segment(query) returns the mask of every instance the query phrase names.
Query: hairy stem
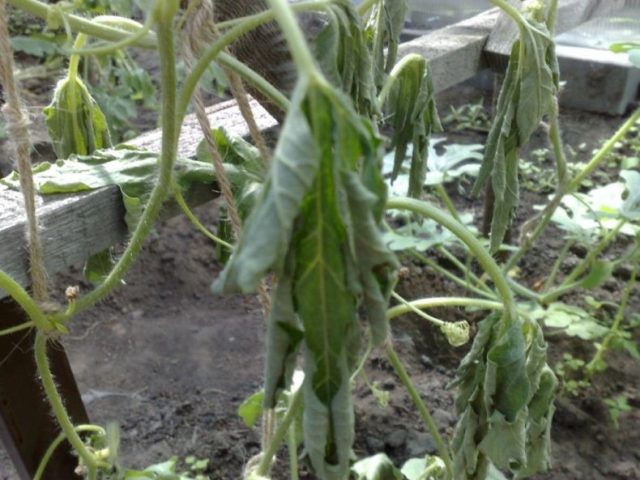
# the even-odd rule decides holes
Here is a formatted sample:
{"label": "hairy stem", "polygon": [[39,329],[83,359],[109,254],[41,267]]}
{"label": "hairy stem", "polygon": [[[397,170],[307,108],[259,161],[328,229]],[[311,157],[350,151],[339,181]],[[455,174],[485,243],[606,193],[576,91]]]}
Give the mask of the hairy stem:
{"label": "hairy stem", "polygon": [[176,121],[176,67],[173,25],[172,18],[160,10],[157,26],[158,48],[160,55],[162,95],[162,143],[159,161],[159,175],[157,184],[153,189],[148,203],[133,234],[130,242],[122,256],[102,284],[93,291],[77,300],[75,312],[80,312],[89,308],[109,294],[113,289],[119,286],[141,249],[144,241],[150,232],[165,200],[170,190],[173,167],[177,153],[178,127]]}
{"label": "hairy stem", "polygon": [[452,460],[448,449],[440,434],[436,425],[431,416],[429,411],[413,383],[392,345],[389,343],[385,349],[387,357],[409,394],[417,408],[423,421],[430,432],[435,443],[439,455],[445,464],[449,480],[453,478],[453,471]]}
{"label": "hairy stem", "polygon": [[495,261],[481,243],[469,230],[439,209],[425,202],[414,199],[396,197],[388,199],[386,209],[401,209],[408,210],[433,220],[449,230],[463,242],[476,257],[478,261],[492,280],[504,305],[503,322],[501,326],[502,332],[508,328],[517,317],[516,303],[509,284],[502,271]]}
{"label": "hairy stem", "polygon": [[93,455],[87,448],[78,434],[68,415],[56,386],[51,371],[47,354],[47,337],[45,333],[37,331],[34,349],[37,368],[42,382],[43,388],[53,413],[57,420],[65,436],[68,440],[87,468],[90,476],[96,477],[97,463]]}
{"label": "hairy stem", "polygon": [[208,238],[216,243],[221,245],[229,250],[233,249],[232,245],[210,232],[200,221],[189,207],[180,190],[179,186],[174,184],[173,189],[173,194],[176,202],[185,215],[198,230]]}
{"label": "hairy stem", "polygon": [[5,290],[9,295],[25,312],[38,329],[42,331],[48,331],[52,329],[52,326],[39,306],[30,296],[23,287],[7,274],[0,269],[0,289]]}
{"label": "hairy stem", "polygon": [[503,304],[499,302],[480,299],[461,297],[434,297],[411,301],[406,304],[397,305],[387,310],[387,318],[392,319],[403,314],[412,312],[414,308],[419,309],[424,309],[440,307],[470,307],[494,310],[503,310]]}
{"label": "hairy stem", "polygon": [[[93,37],[111,41],[119,41],[130,36],[130,32],[97,23],[85,18],[75,15],[62,12],[59,7],[36,0],[7,0],[8,4],[42,19],[46,20],[64,15],[67,23],[74,32],[82,32]],[[144,37],[133,44],[138,47],[153,49],[156,47],[157,41],[155,37],[151,32]]]}
{"label": "hairy stem", "polygon": [[261,460],[257,468],[256,474],[259,476],[266,476],[270,470],[273,459],[277,452],[293,422],[298,411],[302,406],[303,395],[302,394],[302,388],[299,388],[293,395],[290,401],[288,410],[272,436],[266,449],[263,453]]}
{"label": "hairy stem", "polygon": [[[66,437],[63,431],[50,445],[41,459],[37,470],[32,480],[41,480],[51,457],[57,448],[66,438]],[[106,434],[103,428],[95,425],[79,425],[74,428],[77,433],[97,433],[102,436],[105,436]]]}

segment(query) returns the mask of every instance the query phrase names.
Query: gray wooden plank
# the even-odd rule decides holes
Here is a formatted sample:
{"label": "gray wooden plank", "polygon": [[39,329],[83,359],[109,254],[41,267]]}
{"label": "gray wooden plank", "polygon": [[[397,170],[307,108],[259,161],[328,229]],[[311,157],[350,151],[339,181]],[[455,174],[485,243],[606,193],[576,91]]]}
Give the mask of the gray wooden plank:
{"label": "gray wooden plank", "polygon": [[[125,238],[126,230],[123,220],[124,210],[117,187],[110,187],[81,194],[38,197],[37,205],[47,270],[51,275],[72,264],[77,263]],[[0,185],[0,269],[13,277],[24,286],[29,285],[28,260],[25,235],[25,222],[21,212],[22,199],[19,193]],[[235,102],[225,102],[209,108],[207,112],[213,126],[222,126],[233,135],[248,136],[248,131]],[[202,136],[194,116],[190,115],[185,120],[180,139],[179,153],[183,156],[192,156]],[[140,148],[160,151],[161,132],[157,130],[142,135],[128,143]],[[275,120],[256,102],[251,102],[259,128],[266,129],[276,125]],[[0,288],[0,299],[8,295]]]}
{"label": "gray wooden plank", "polygon": [[403,57],[412,53],[421,55],[428,59],[435,90],[442,91],[475,76],[480,71],[489,67],[483,55],[483,50],[488,38],[496,24],[499,14],[498,9],[491,9],[467,20],[432,32],[408,42],[402,44],[399,48],[399,56]]}
{"label": "gray wooden plank", "polygon": [[[559,3],[554,33],[559,34],[570,30],[580,25],[594,16],[617,10],[624,4],[624,0],[560,0]],[[488,39],[484,48],[487,59],[492,68],[499,70],[505,70],[512,45],[518,36],[518,30],[514,21],[506,13],[500,13],[495,26]]]}

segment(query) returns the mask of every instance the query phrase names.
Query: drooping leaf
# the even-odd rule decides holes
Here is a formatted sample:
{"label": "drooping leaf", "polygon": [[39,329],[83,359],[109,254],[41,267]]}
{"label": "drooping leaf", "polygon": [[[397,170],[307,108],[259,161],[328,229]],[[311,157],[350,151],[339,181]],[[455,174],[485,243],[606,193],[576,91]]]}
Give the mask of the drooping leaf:
{"label": "drooping leaf", "polygon": [[94,285],[100,285],[111,271],[115,263],[111,250],[112,249],[106,249],[90,257],[85,264],[83,273],[86,279]]}
{"label": "drooping leaf", "polygon": [[289,387],[295,364],[295,355],[304,336],[296,314],[293,302],[292,279],[290,273],[288,271],[278,279],[278,284],[272,298],[271,309],[267,323],[266,343],[265,388],[264,403],[267,408],[274,408],[280,393]]}
{"label": "drooping leaf", "polygon": [[403,480],[403,475],[394,465],[387,455],[383,453],[379,453],[370,457],[365,458],[358,461],[351,467],[352,472],[355,476],[355,480]]}
{"label": "drooping leaf", "polygon": [[92,154],[96,150],[111,147],[111,141],[107,121],[102,111],[80,78],[76,77],[70,78],[69,77],[60,81],[56,87],[51,104],[44,109],[48,131],[51,138],[54,150],[58,158],[65,159],[73,154],[84,155]]}
{"label": "drooping leaf", "polygon": [[[237,248],[213,288],[223,291],[250,291],[268,270],[275,271],[281,280],[272,299],[274,305],[268,328],[267,388],[266,405],[272,407],[275,396],[287,383],[296,346],[301,337],[304,356],[304,427],[305,449],[317,476],[322,479],[343,479],[348,472],[353,435],[353,412],[350,389],[350,377],[359,348],[358,303],[362,304],[369,313],[372,329],[386,333],[386,323],[379,324],[394,275],[395,261],[381,241],[379,225],[382,215],[386,190],[381,174],[380,140],[369,122],[357,114],[349,98],[323,82],[303,79],[298,87],[262,194],[246,222],[244,233]],[[364,294],[364,283],[375,288],[370,296]]]}
{"label": "drooping leaf", "polygon": [[358,233],[355,238],[355,251],[363,297],[363,303],[371,328],[374,344],[379,345],[388,337],[388,322],[386,315],[389,300],[396,278],[395,272],[399,269],[399,263],[395,256],[385,244],[379,228],[373,217],[373,207],[377,201],[376,197],[365,188],[354,174],[346,173],[344,179],[354,230]]}
{"label": "drooping leaf", "polygon": [[483,320],[470,351],[461,363],[455,383],[458,387],[456,402],[459,419],[452,445],[454,454],[454,478],[461,480],[478,480],[492,477],[489,473],[494,465],[500,469],[510,470],[520,479],[523,471],[529,474],[548,468],[550,439],[547,434],[553,412],[552,402],[556,387],[556,379],[546,363],[546,345],[540,328],[536,321],[516,319],[506,328],[498,315],[494,314]]}
{"label": "drooping leaf", "polygon": [[370,42],[373,59],[375,85],[378,89],[382,88],[387,77],[396,63],[398,47],[400,42],[400,37],[404,24],[408,7],[406,0],[383,0],[373,6],[366,29]]}
{"label": "drooping leaf", "polygon": [[513,45],[506,74],[497,102],[495,119],[488,137],[483,163],[473,191],[477,195],[489,181],[495,198],[491,228],[491,252],[499,250],[509,226],[519,198],[518,168],[519,150],[527,142],[545,115],[552,113],[558,88],[558,66],[553,39],[544,21],[544,4],[530,5],[518,20],[521,36]]}
{"label": "drooping leaf", "polygon": [[434,92],[426,60],[418,55],[408,55],[394,69],[388,80],[383,91],[388,92],[385,102],[385,113],[388,118],[388,122],[393,130],[391,148],[395,149],[394,165],[391,175],[392,181],[396,179],[403,164],[408,147],[412,144],[412,153],[410,167],[408,195],[419,198],[426,178],[430,136],[435,131],[441,131],[441,127],[434,101]]}
{"label": "drooping leaf", "polygon": [[245,425],[250,428],[256,425],[257,422],[263,412],[263,405],[265,394],[264,390],[261,390],[252,394],[244,400],[242,404],[238,408],[238,414],[242,419]]}
{"label": "drooping leaf", "polygon": [[362,24],[360,18],[352,2],[348,0],[339,0],[326,9],[330,21],[314,40],[315,55],[326,75],[344,92],[350,95],[358,112],[363,114],[370,115],[376,112],[377,106],[371,55]]}
{"label": "drooping leaf", "polygon": [[303,198],[309,192],[319,168],[318,158],[320,153],[304,111],[307,86],[301,82],[297,88],[274,154],[270,171],[257,205],[248,218],[237,248],[220,278],[215,282],[214,289],[227,292],[236,289],[246,293],[253,291],[267,270],[274,267],[277,272],[282,269],[296,218],[300,210]]}

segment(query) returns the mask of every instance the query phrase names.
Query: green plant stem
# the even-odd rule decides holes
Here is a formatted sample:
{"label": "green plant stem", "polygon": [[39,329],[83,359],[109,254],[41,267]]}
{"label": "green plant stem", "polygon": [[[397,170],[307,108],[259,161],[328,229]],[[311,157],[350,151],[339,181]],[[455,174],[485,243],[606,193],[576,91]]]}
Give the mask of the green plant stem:
{"label": "green plant stem", "polygon": [[186,202],[182,194],[178,185],[174,184],[173,188],[173,192],[176,202],[186,216],[197,229],[208,238],[216,243],[221,245],[229,250],[233,249],[232,245],[210,232],[200,221],[189,207]]}
{"label": "green plant stem", "polygon": [[613,149],[618,142],[621,141],[628,132],[640,118],[640,108],[638,108],[605,143],[600,149],[592,158],[584,169],[568,184],[567,193],[571,193],[577,190],[585,179],[603,162]]}
{"label": "green plant stem", "polygon": [[499,302],[480,299],[461,297],[435,297],[411,301],[406,304],[399,304],[387,310],[387,318],[392,319],[401,315],[412,312],[414,308],[419,309],[424,309],[440,307],[470,307],[482,309],[499,310],[503,310],[503,304]]}
{"label": "green plant stem", "polygon": [[282,110],[286,112],[289,108],[290,102],[286,96],[254,70],[227,53],[221,52],[217,58],[220,64],[237,74],[250,83]]}
{"label": "green plant stem", "polygon": [[159,172],[158,181],[153,189],[148,203],[134,231],[130,242],[122,256],[102,284],[93,291],[77,300],[75,312],[80,312],[89,308],[109,294],[113,289],[119,286],[141,249],[144,241],[150,232],[165,200],[170,190],[173,167],[177,153],[178,127],[176,121],[176,68],[174,40],[172,18],[166,18],[166,15],[159,14],[157,26],[158,48],[160,55],[162,95],[162,143],[159,161]]}
{"label": "green plant stem", "polygon": [[183,84],[179,97],[177,111],[177,122],[181,125],[194,92],[201,78],[211,63],[216,59],[223,65],[229,68],[247,80],[255,86],[279,107],[286,111],[289,103],[286,97],[256,72],[230,55],[222,51],[237,39],[261,23],[249,22],[241,24],[226,32],[213,42],[192,67]]}
{"label": "green plant stem", "polygon": [[623,124],[616,132],[600,149],[592,158],[586,167],[570,182],[567,178],[567,168],[559,130],[556,106],[550,125],[550,138],[555,153],[559,185],[555,195],[539,216],[535,217],[540,219],[530,236],[525,233],[521,247],[511,256],[504,268],[505,272],[512,269],[522,257],[531,247],[550,222],[554,212],[560,204],[564,196],[577,190],[581,184],[607,157],[615,146],[626,134],[640,118],[640,109],[636,110]]}
{"label": "green plant stem", "polygon": [[367,360],[373,350],[373,343],[371,331],[370,329],[367,329],[367,347],[358,364],[358,365],[352,374],[350,380],[353,384],[357,377],[364,369]]}
{"label": "green plant stem", "polygon": [[[50,459],[57,448],[66,438],[64,433],[62,431],[50,445],[41,459],[37,470],[32,480],[41,480]],[[79,425],[73,428],[78,433],[84,433],[91,432],[98,433],[104,436],[105,432],[103,428],[95,425]]]}
{"label": "green plant stem", "polygon": [[89,474],[89,478],[95,478],[97,466],[96,460],[91,452],[86,447],[76,431],[68,415],[54,381],[51,371],[47,354],[47,335],[41,331],[37,331],[34,349],[37,368],[41,379],[44,391],[53,412],[65,436],[68,440],[84,463],[88,470]]}
{"label": "green plant stem", "polygon": [[424,312],[410,303],[409,301],[405,299],[394,291],[392,291],[391,296],[402,304],[406,306],[412,312],[431,323],[439,328],[443,326],[446,322]]}
{"label": "green plant stem", "polygon": [[456,208],[443,185],[441,184],[437,184],[435,189],[438,196],[445,206],[453,218],[459,222],[462,223],[461,219]]}
{"label": "green plant stem", "polygon": [[33,321],[29,321],[13,327],[11,327],[6,329],[0,330],[0,336],[10,335],[15,333],[35,327],[35,323]]}
{"label": "green plant stem", "polygon": [[[554,196],[551,200],[540,213],[525,223],[522,230],[521,240],[521,244],[518,249],[509,259],[504,266],[503,271],[507,272],[514,268],[527,251],[529,251],[539,237],[548,225],[552,217],[568,191],[568,186],[567,163],[561,136],[559,122],[559,110],[557,99],[554,99],[549,126],[549,140],[553,147],[556,165],[557,179],[558,182]],[[537,220],[537,224],[530,235],[529,231]]]}
{"label": "green plant stem", "polygon": [[[67,23],[74,32],[81,32],[96,38],[112,41],[119,41],[130,36],[130,32],[100,24],[88,19],[76,15],[64,13],[65,17]],[[7,0],[7,3],[18,9],[22,10],[42,19],[47,20],[62,15],[59,7],[36,0]],[[156,47],[157,41],[155,37],[152,33],[148,33],[146,36],[135,43],[137,47],[153,49]]]}
{"label": "green plant stem", "polygon": [[384,104],[394,84],[395,84],[403,69],[412,62],[417,61],[424,61],[424,57],[417,54],[408,54],[399,61],[393,68],[389,74],[378,96],[377,101],[381,109]]}
{"label": "green plant stem", "polygon": [[325,82],[324,78],[317,66],[314,58],[310,50],[300,27],[287,0],[267,0],[274,14],[275,18],[279,23],[289,47],[293,60],[297,67],[299,75],[318,81]]}
{"label": "green plant stem", "polygon": [[575,242],[572,240],[567,240],[564,244],[553,266],[543,287],[543,291],[547,291],[553,284],[559,272],[561,267],[565,260],[571,248]]}
{"label": "green plant stem", "polygon": [[298,411],[302,406],[303,395],[301,386],[293,395],[290,402],[288,410],[272,436],[266,449],[262,454],[263,455],[255,473],[260,476],[267,476],[273,460],[288,431],[292,424]]}
{"label": "green plant stem", "polygon": [[[295,427],[288,428],[287,439],[287,446],[289,457],[289,476],[290,480],[299,480],[299,476],[298,455],[297,450],[298,444],[296,435],[296,431]],[[288,408],[291,408],[292,404],[291,398],[288,405]]]}
{"label": "green plant stem", "polygon": [[595,247],[591,249],[587,255],[572,271],[563,281],[562,284],[555,289],[545,294],[541,298],[541,302],[546,305],[581,284],[581,282],[576,279],[585,272],[616,237],[621,229],[626,223],[626,219],[621,219],[611,231],[601,239],[601,240]]}
{"label": "green plant stem", "polygon": [[11,277],[1,270],[0,271],[0,289],[5,290],[9,295],[24,311],[37,328],[42,331],[50,331],[53,327],[41,309],[21,285],[20,285]]}
{"label": "green plant stem", "polygon": [[435,443],[439,455],[445,464],[449,480],[453,478],[453,472],[452,461],[450,453],[435,424],[425,403],[416,389],[411,379],[394,349],[390,343],[385,347],[385,352],[389,361],[393,367],[396,373],[407,390],[418,410],[423,421],[430,432]]}
{"label": "green plant stem", "polygon": [[388,200],[385,208],[408,210],[431,219],[448,229],[462,241],[476,257],[478,261],[492,280],[504,305],[503,319],[500,334],[510,327],[517,317],[516,303],[509,284],[502,271],[493,258],[480,242],[469,230],[439,209],[425,202],[409,198],[393,197]]}
{"label": "green plant stem", "polygon": [[495,295],[491,292],[485,291],[470,284],[456,275],[439,265],[438,263],[422,254],[414,249],[409,252],[419,260],[446,278],[469,291],[481,296],[491,299],[495,299]]}
{"label": "green plant stem", "polygon": [[636,280],[638,271],[640,264],[636,263],[633,269],[629,280],[626,285],[621,297],[620,305],[616,312],[612,326],[605,338],[600,344],[597,344],[597,349],[592,360],[584,368],[588,378],[591,378],[596,371],[604,355],[610,348],[611,341],[619,335],[620,327],[623,320],[630,296],[636,285]]}
{"label": "green plant stem", "polygon": [[464,264],[444,246],[440,246],[436,249],[443,255],[459,269],[466,276],[467,285],[471,285],[468,279],[473,281],[477,287],[482,289],[489,293],[492,293],[490,289],[483,280],[473,273],[468,266]]}
{"label": "green plant stem", "polygon": [[135,29],[134,32],[127,37],[115,42],[102,45],[85,48],[74,46],[69,53],[73,55],[98,55],[110,53],[127,47],[133,45],[138,41],[150,33],[153,25],[153,15],[148,15],[145,22],[142,26],[137,22],[119,17],[109,16],[100,16],[93,19],[96,22],[107,25],[112,24],[119,28],[130,29]]}

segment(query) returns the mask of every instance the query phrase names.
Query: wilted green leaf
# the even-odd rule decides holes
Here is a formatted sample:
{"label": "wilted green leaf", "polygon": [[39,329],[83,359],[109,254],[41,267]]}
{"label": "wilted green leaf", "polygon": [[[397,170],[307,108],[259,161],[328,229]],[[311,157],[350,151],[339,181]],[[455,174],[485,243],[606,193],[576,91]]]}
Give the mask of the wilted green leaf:
{"label": "wilted green leaf", "polygon": [[56,87],[51,104],[44,109],[47,127],[53,144],[53,148],[58,158],[65,159],[73,154],[84,155],[92,154],[96,150],[111,147],[111,141],[107,121],[102,111],[89,92],[83,81],[77,77],[68,77],[60,81]]}
{"label": "wilted green leaf", "polygon": [[252,394],[244,400],[242,404],[238,408],[238,414],[242,419],[244,423],[247,427],[254,427],[263,412],[263,403],[265,394],[264,390],[261,390]]}
{"label": "wilted green leaf", "polygon": [[365,458],[358,461],[351,467],[352,472],[355,476],[355,480],[403,480],[403,475],[394,465],[387,455],[383,453],[379,453],[370,457]]}
{"label": "wilted green leaf", "polygon": [[544,115],[551,113],[558,89],[558,69],[553,40],[544,22],[540,20],[537,9],[530,9],[520,23],[521,37],[513,46],[506,75],[499,95],[494,122],[488,137],[483,164],[473,191],[477,195],[490,180],[495,199],[491,229],[491,252],[498,250],[508,229],[519,198],[518,163],[519,149],[528,142],[530,135],[534,132]]}
{"label": "wilted green leaf", "polygon": [[592,289],[603,283],[604,281],[610,277],[615,266],[613,262],[602,260],[594,262],[588,274],[581,282],[581,286],[586,289]]}
{"label": "wilted green leaf", "polygon": [[546,308],[540,307],[536,307],[531,313],[532,318],[538,320],[542,320],[547,327],[562,329],[568,336],[575,336],[585,340],[594,340],[602,337],[608,332],[608,328],[600,325],[594,317],[582,308],[560,302],[554,302]]}
{"label": "wilted green leaf", "polygon": [[391,71],[396,63],[397,53],[401,35],[405,20],[408,7],[406,0],[383,0],[374,5],[366,29],[370,42],[373,59],[375,86],[379,89],[382,88],[387,76]]}
{"label": "wilted green leaf", "polygon": [[325,28],[315,37],[314,42],[315,55],[325,73],[341,90],[350,95],[358,112],[363,114],[370,115],[376,112],[377,106],[371,55],[363,27],[360,18],[351,0],[339,0],[326,9],[329,21]]}
{"label": "wilted green leaf", "polygon": [[[64,193],[76,193],[113,185],[119,186],[126,210],[125,219],[130,230],[135,227],[143,208],[147,201],[151,191],[157,180],[158,170],[157,166],[158,156],[154,153],[124,147],[109,150],[97,151],[88,156],[72,156],[65,160],[60,160],[55,163],[42,162],[34,171],[34,182],[38,193],[45,195]],[[174,176],[179,186],[186,190],[193,183],[212,183],[214,179],[213,167],[206,163],[183,158],[177,158],[174,170]],[[14,189],[19,189],[19,175],[15,172],[0,181],[0,182]]]}
{"label": "wilted green leaf", "polygon": [[506,330],[496,313],[483,320],[470,351],[461,363],[455,383],[458,387],[456,402],[459,419],[452,445],[454,454],[454,479],[459,480],[478,480],[488,478],[494,463],[499,469],[510,469],[519,479],[522,472],[532,473],[548,468],[548,454],[550,443],[547,433],[553,412],[552,404],[556,386],[555,377],[546,364],[546,345],[539,325],[534,321],[516,319]]}
{"label": "wilted green leaf", "polygon": [[442,130],[435,105],[434,92],[431,79],[426,60],[418,55],[411,55],[404,58],[394,69],[383,90],[387,95],[385,101],[385,113],[388,118],[388,122],[393,131],[391,147],[395,149],[393,169],[391,173],[391,181],[395,180],[400,172],[409,144],[413,146],[410,167],[408,195],[419,198],[426,178],[430,138],[433,132]]}
{"label": "wilted green leaf", "polygon": [[268,328],[267,389],[266,405],[272,407],[275,396],[287,383],[298,339],[303,335],[304,371],[304,427],[305,447],[317,476],[324,480],[343,479],[348,471],[353,433],[353,412],[350,389],[350,376],[359,346],[358,303],[366,307],[374,332],[386,332],[386,323],[378,324],[394,276],[395,260],[382,243],[378,224],[381,220],[386,191],[381,175],[380,141],[369,122],[357,115],[349,99],[324,83],[302,79],[296,90],[262,194],[248,219],[238,246],[214,288],[223,291],[251,291],[267,271],[274,270],[281,279],[272,301],[274,305]]}
{"label": "wilted green leaf", "polygon": [[87,261],[84,268],[84,275],[86,279],[94,285],[100,285],[111,271],[115,263],[112,253],[109,248],[90,257]]}

